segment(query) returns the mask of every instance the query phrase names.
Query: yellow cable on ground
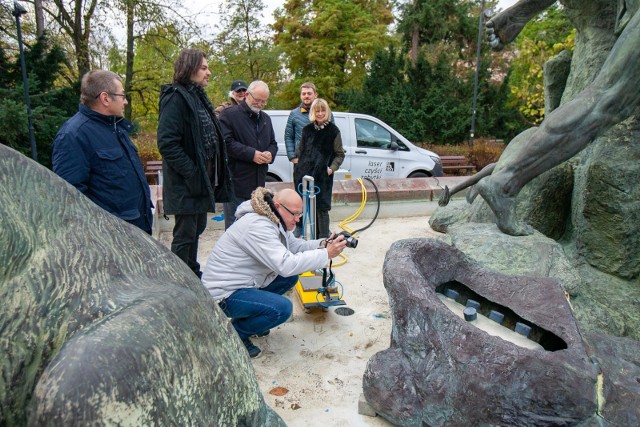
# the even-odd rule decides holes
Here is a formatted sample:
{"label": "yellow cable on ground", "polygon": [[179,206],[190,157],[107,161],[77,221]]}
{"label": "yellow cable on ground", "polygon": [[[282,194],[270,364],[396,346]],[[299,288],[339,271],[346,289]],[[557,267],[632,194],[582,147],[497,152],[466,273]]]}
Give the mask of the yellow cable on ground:
{"label": "yellow cable on ground", "polygon": [[343,254],[342,253],[338,255],[343,259],[341,261],[332,264],[332,267],[338,267],[343,265],[348,261],[347,257]]}

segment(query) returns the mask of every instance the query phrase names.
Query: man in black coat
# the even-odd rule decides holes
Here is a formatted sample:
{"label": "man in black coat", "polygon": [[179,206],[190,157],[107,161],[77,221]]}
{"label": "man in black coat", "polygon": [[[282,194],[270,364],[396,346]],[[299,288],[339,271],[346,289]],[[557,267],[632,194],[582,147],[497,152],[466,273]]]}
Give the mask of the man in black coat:
{"label": "man in black coat", "polygon": [[235,200],[224,205],[225,229],[229,228],[235,220],[235,212],[239,204],[251,198],[251,194],[256,188],[265,186],[268,165],[274,161],[278,149],[270,117],[262,111],[269,99],[269,89],[266,83],[262,81],[254,81],[248,86],[246,99],[239,104],[226,109],[221,113],[219,118],[223,128],[223,132],[229,154],[229,165],[231,170]]}
{"label": "man in black coat", "polygon": [[159,150],[163,158],[163,200],[165,213],[176,215],[171,250],[187,264],[199,278],[202,274],[197,259],[198,241],[207,224],[207,212],[215,212],[215,203],[234,200],[226,149],[221,128],[212,105],[204,90],[208,84],[211,73],[208,68],[208,63],[202,51],[198,49],[184,49],[175,61],[173,84],[161,87],[158,129],[157,136]]}

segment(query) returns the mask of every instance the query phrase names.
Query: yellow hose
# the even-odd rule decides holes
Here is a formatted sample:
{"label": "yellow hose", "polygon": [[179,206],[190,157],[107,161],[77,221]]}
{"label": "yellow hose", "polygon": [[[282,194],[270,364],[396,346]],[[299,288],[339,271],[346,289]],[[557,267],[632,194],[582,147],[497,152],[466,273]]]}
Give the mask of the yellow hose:
{"label": "yellow hose", "polygon": [[342,253],[338,255],[342,258],[342,260],[336,263],[332,263],[332,268],[334,267],[338,267],[343,265],[348,261],[347,257],[343,254]]}
{"label": "yellow hose", "polygon": [[339,223],[338,226],[345,231],[353,235],[353,229],[352,229],[346,225],[356,220],[360,215],[364,209],[367,201],[367,191],[362,179],[358,177],[357,181],[360,183],[362,191],[362,199],[361,204],[355,213],[350,216]]}
{"label": "yellow hose", "polygon": [[[353,235],[353,229],[352,229],[346,225],[356,220],[360,215],[363,211],[367,201],[367,191],[362,179],[358,177],[357,181],[360,183],[362,191],[362,199],[360,207],[358,208],[356,212],[347,218],[339,222],[338,226],[343,230]],[[343,259],[340,262],[332,264],[333,267],[337,267],[345,264],[349,260],[342,252],[339,256]]]}

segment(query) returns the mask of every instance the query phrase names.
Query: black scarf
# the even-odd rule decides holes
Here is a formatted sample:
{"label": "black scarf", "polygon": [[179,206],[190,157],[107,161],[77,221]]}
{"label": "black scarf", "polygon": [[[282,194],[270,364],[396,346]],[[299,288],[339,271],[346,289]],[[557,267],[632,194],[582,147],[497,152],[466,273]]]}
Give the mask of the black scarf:
{"label": "black scarf", "polygon": [[198,117],[201,125],[202,133],[202,142],[206,160],[214,159],[216,155],[218,142],[218,138],[215,125],[214,124],[215,116],[214,109],[203,87],[194,83],[189,83],[188,90],[196,95],[199,101],[198,106]]}

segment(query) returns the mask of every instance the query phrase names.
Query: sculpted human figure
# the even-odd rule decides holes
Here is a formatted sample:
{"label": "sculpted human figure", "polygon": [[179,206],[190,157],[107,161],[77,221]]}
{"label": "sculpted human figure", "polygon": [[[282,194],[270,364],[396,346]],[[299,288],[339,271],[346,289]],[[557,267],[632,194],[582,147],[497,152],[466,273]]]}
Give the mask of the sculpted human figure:
{"label": "sculpted human figure", "polygon": [[[640,77],[640,56],[636,53],[640,42],[640,15],[636,2],[620,1],[617,21],[617,31],[623,29],[594,80],[573,98],[550,113],[524,144],[519,145],[510,161],[493,170],[491,175],[480,180],[476,186],[477,191],[485,200],[496,215],[498,228],[503,232],[512,235],[527,235],[533,232],[532,228],[515,217],[515,198],[523,187],[535,177],[571,158],[611,127],[630,116],[640,103],[640,86],[637,82]],[[548,0],[522,0],[487,23],[489,41],[493,47],[498,48],[514,39],[523,27],[527,20],[555,2]]]}

